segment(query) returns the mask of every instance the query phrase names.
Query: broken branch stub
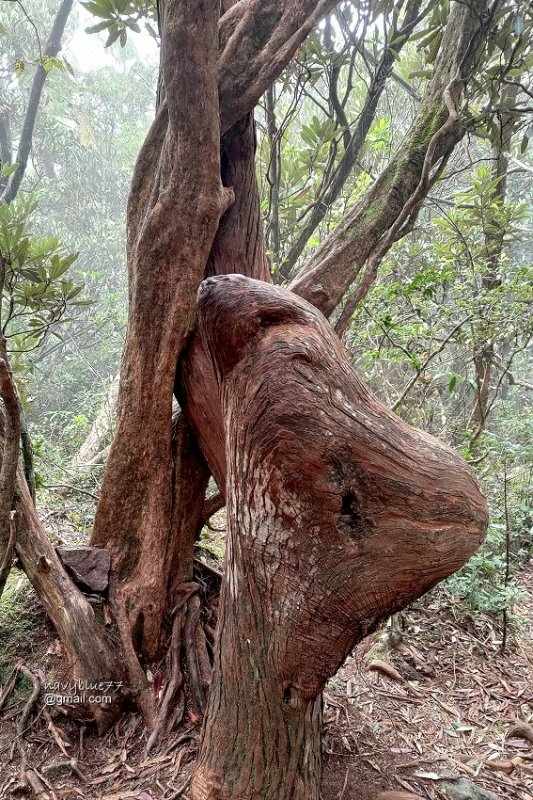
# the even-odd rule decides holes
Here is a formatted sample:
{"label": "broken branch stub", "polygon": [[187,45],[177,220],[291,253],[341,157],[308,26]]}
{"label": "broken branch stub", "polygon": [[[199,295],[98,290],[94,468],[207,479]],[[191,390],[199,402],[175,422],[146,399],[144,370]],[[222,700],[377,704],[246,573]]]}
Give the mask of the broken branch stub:
{"label": "broken branch stub", "polygon": [[406,424],[376,399],[356,375],[330,325],[314,307],[288,291],[238,275],[209,278],[200,287],[198,334],[218,376],[225,431],[227,474],[228,541],[218,640],[207,717],[193,789],[194,799],[318,798],[319,746],[316,699],[356,643],[374,629],[381,620],[411,602],[462,565],[481,544],[487,525],[487,508],[478,484],[465,461],[440,441]]}

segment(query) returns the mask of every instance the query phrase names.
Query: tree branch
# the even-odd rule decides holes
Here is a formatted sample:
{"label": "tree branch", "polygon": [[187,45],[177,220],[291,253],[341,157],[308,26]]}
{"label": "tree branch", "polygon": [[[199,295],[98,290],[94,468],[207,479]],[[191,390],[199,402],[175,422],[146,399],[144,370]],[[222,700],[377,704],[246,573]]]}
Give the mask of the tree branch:
{"label": "tree branch", "polygon": [[[487,5],[485,0],[473,10],[466,4],[455,3],[452,8],[433,75],[413,125],[388,167],[357,205],[348,213],[294,279],[289,288],[315,305],[327,316],[331,314],[380,242],[402,213],[407,203],[414,207],[425,196],[428,169],[451,151],[464,134],[464,126],[455,112],[455,105],[490,21],[480,18]],[[452,115],[444,130],[434,139],[435,134],[444,126],[452,111]],[[412,204],[408,201],[413,195],[415,199]],[[389,244],[395,239],[392,235]]]}
{"label": "tree branch", "polygon": [[408,383],[397,400],[395,402],[392,407],[392,411],[396,411],[403,403],[406,397],[413,387],[421,375],[437,355],[439,355],[445,348],[448,343],[462,327],[466,323],[471,320],[473,315],[469,315],[458,323],[443,340],[437,349],[430,354]]}
{"label": "tree branch", "polygon": [[222,134],[243,116],[252,110],[262,95],[278,76],[309,33],[337,4],[337,0],[267,0],[241,0],[224,15],[220,22],[219,91]]}
{"label": "tree branch", "polygon": [[[13,173],[1,199],[8,204],[14,200],[18,192],[27,167],[28,159],[31,151],[35,124],[44,85],[48,73],[43,64],[39,63],[33,81],[20,138],[17,157],[18,169]],[[63,0],[55,19],[42,57],[56,58],[61,46],[61,41],[74,0]]]}
{"label": "tree branch", "polygon": [[385,46],[379,62],[375,60],[376,67],[365,100],[360,116],[343,155],[335,171],[329,184],[315,203],[307,220],[280,269],[281,276],[288,279],[291,271],[313,233],[340,194],[348,177],[357,163],[359,155],[375,116],[377,106],[393,67],[396,56],[408,40],[420,8],[420,0],[410,0],[406,8],[404,23],[400,31],[394,30],[389,38],[389,43]]}

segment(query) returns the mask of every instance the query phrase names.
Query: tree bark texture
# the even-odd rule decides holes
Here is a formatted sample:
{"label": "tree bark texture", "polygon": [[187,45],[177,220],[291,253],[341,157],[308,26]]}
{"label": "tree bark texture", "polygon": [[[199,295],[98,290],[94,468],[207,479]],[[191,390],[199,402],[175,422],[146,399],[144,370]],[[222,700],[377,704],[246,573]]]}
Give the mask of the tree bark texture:
{"label": "tree bark texture", "polygon": [[[219,2],[203,0],[199,2],[167,3],[163,20],[162,63],[169,122],[162,151],[170,166],[165,182],[141,209],[137,198],[132,198],[129,219],[129,261],[130,283],[129,323],[121,371],[117,431],[109,454],[93,536],[93,544],[110,548],[115,579],[112,598],[120,617],[121,638],[127,647],[133,630],[135,643],[147,659],[155,659],[159,650],[162,618],[166,605],[166,558],[172,511],[172,399],[177,359],[194,321],[196,289],[201,281],[221,215],[230,204],[230,192],[222,187],[220,175],[220,145],[216,59],[218,43]],[[142,181],[142,171],[155,168],[144,160],[146,151],[139,159],[135,181]],[[197,87],[202,86],[201,103]]]}
{"label": "tree bark texture", "polygon": [[[206,276],[238,273],[267,282],[272,281],[265,253],[259,194],[255,170],[255,133],[252,115],[247,115],[223,137],[221,162],[223,183],[227,186],[232,186],[235,194],[235,202],[223,217],[216,235],[206,269]],[[217,382],[210,357],[204,352],[202,341],[198,336],[192,336],[186,355],[188,365],[194,364],[194,370],[189,366],[180,372],[181,383],[177,385],[176,390],[194,432],[195,437],[221,492],[225,492],[226,470],[223,428]]]}
{"label": "tree bark texture", "polygon": [[[199,463],[189,472],[190,447],[173,447],[172,392],[175,387],[199,447],[222,492],[226,491],[227,451],[220,394],[220,380],[204,336],[193,336],[182,375],[179,361],[195,320],[197,288],[205,276],[238,272],[268,280],[254,170],[254,139],[251,112],[260,95],[281,71],[309,30],[336,4],[330,0],[317,3],[267,0],[223,4],[224,14],[218,23],[219,3],[209,0],[194,3],[166,0],[162,14],[162,103],[137,161],[128,208],[129,325],[121,370],[117,429],[108,459],[91,543],[109,549],[112,561],[110,596],[132,685],[146,698],[145,715],[153,723],[153,711],[149,707],[150,689],[137,652],[147,664],[159,658],[169,597],[180,597],[190,571],[191,542],[201,507],[200,496],[207,477]],[[324,272],[306,272],[294,287],[328,314],[338,302],[367,255],[353,259],[354,251],[377,243],[417,185],[429,140],[445,116],[442,96],[476,26],[462,6],[456,5],[443,44],[444,54],[436,68],[431,90],[405,151],[375,189],[369,217],[362,206],[345,225],[320,266],[333,272],[328,289]],[[458,134],[456,130],[442,145],[444,151],[452,147]],[[194,473],[189,489],[177,484]],[[220,336],[231,339],[227,320]],[[235,326],[241,327],[239,308]],[[337,254],[343,264],[334,266]]]}
{"label": "tree bark texture", "polygon": [[482,542],[487,523],[486,502],[467,464],[447,446],[411,427],[376,400],[354,372],[334,332],[316,309],[286,290],[236,275],[207,279],[200,288],[198,334],[217,376],[225,433],[228,523],[226,566],[211,691],[198,764],[193,783],[193,800],[306,800],[318,798],[320,766],[319,711],[321,690],[354,646],[385,618],[422,594],[463,564]]}
{"label": "tree bark texture", "polygon": [[[1,597],[11,568],[14,552],[16,528],[13,518],[13,504],[16,487],[18,460],[19,456],[21,427],[20,420],[20,403],[16,387],[9,364],[6,348],[5,339],[0,335],[0,395],[3,405],[3,414],[0,423],[2,430],[3,438],[0,469],[0,597]],[[0,264],[3,272],[3,257],[0,252]]]}
{"label": "tree bark texture", "polygon": [[[314,24],[335,4],[330,0],[303,4],[296,12],[294,2],[249,4],[243,15],[230,8],[218,23],[219,4],[206,1],[198,4],[166,2],[162,18],[162,67],[165,97],[138,159],[128,208],[129,324],[122,369],[117,430],[107,463],[92,544],[110,547],[122,620],[120,624],[123,642],[128,645],[128,626],[148,662],[158,655],[165,604],[166,560],[172,513],[171,405],[177,360],[193,324],[196,290],[205,273],[247,271],[259,278],[267,278],[253,161],[253,129],[250,113],[268,81],[274,80]],[[230,191],[223,188],[221,178],[235,187],[236,208],[218,223],[230,204]],[[251,67],[246,54],[254,42],[258,48]],[[219,94],[221,116],[225,97],[231,107],[224,111],[224,124],[219,125]],[[232,99],[240,86],[238,113]],[[203,103],[198,103],[198,86],[202,86]],[[225,132],[220,156],[220,131]],[[216,64],[220,40],[221,55]]]}

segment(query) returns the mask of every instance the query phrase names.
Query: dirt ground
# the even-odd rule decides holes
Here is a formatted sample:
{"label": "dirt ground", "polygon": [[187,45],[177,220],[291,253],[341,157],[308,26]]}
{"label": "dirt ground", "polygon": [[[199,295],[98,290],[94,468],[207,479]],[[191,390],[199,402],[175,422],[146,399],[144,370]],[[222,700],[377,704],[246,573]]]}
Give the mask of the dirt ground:
{"label": "dirt ground", "polygon": [[[513,626],[505,655],[501,655],[501,631],[488,618],[458,622],[438,589],[405,612],[402,640],[393,650],[381,651],[378,634],[362,643],[331,682],[325,692],[324,761],[323,800],[376,800],[384,791],[383,800],[438,799],[446,798],[446,780],[463,778],[478,789],[470,797],[481,800],[486,789],[507,800],[533,800],[533,564],[523,568],[519,579],[527,599],[513,611],[519,625]],[[196,754],[198,731],[192,724],[182,729],[153,756],[143,759],[145,733],[139,716],[130,715],[103,739],[63,715],[55,706],[50,715],[41,705],[34,721],[24,732],[29,765],[35,767],[45,789],[39,800],[79,797],[88,800],[186,800],[190,770]],[[0,717],[0,799],[31,796],[18,785],[19,756],[16,730],[32,686],[28,681],[12,693]],[[31,670],[60,668],[60,655],[50,630],[38,618],[40,632],[13,655]],[[9,664],[0,663],[0,695],[9,678]],[[40,612],[34,605],[30,613],[39,617]]]}

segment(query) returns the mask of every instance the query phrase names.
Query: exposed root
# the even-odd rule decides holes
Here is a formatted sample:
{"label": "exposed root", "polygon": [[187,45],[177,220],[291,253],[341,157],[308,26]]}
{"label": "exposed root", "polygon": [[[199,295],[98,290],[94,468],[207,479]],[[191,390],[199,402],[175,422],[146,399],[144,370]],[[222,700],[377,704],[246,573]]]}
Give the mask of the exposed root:
{"label": "exposed root", "polygon": [[164,733],[169,731],[180,723],[183,716],[184,705],[183,686],[183,676],[181,668],[181,651],[182,633],[185,621],[185,613],[183,607],[177,611],[174,619],[169,654],[170,666],[170,679],[164,691],[158,710],[154,727],[148,739],[145,749],[145,757],[149,754]]}
{"label": "exposed root", "polygon": [[185,627],[184,644],[193,711],[197,717],[201,717],[206,709],[207,693],[211,679],[211,665],[207,649],[205,634],[200,622],[201,601],[199,597],[195,596],[190,599],[187,605],[187,617]]}
{"label": "exposed root", "polygon": [[54,790],[48,791],[47,787],[44,782],[43,777],[34,769],[26,769],[24,776],[23,781],[27,783],[31,789],[34,796],[39,800],[56,800],[57,797],[53,791]]}
{"label": "exposed root", "polygon": [[382,673],[392,680],[401,683],[406,689],[408,691],[415,696],[420,696],[420,693],[391,665],[383,661],[375,659],[367,665],[367,671],[376,671]]}
{"label": "exposed root", "polygon": [[179,585],[176,590],[180,598],[172,611],[174,618],[170,643],[167,656],[167,672],[169,678],[161,696],[154,725],[148,738],[145,749],[145,758],[164,737],[181,724],[185,709],[185,691],[182,661],[186,666],[192,713],[195,720],[200,718],[205,708],[206,698],[211,676],[211,664],[209,653],[212,649],[213,629],[205,623],[211,634],[206,634],[200,620],[202,605],[199,595],[201,588],[199,582],[192,581]]}
{"label": "exposed root", "polygon": [[374,660],[368,664],[367,669],[369,671],[377,671],[382,673],[386,675],[389,679],[403,683],[404,679],[400,673],[392,666],[380,660]]}
{"label": "exposed root", "polygon": [[30,787],[34,796],[40,800],[54,800],[55,796],[53,790],[48,791],[45,779],[32,767],[28,767],[27,754],[24,739],[26,733],[31,726],[30,721],[40,695],[42,686],[41,676],[33,673],[20,663],[17,668],[17,673],[21,673],[31,681],[33,686],[32,693],[25,705],[17,725],[16,743],[20,758],[20,781],[22,785],[26,785]]}
{"label": "exposed root", "polygon": [[70,755],[65,748],[69,746],[69,743],[64,740],[61,734],[57,728],[54,724],[48,711],[45,707],[43,710],[43,717],[46,721],[48,730],[49,730],[56,744],[62,753],[70,760]]}

